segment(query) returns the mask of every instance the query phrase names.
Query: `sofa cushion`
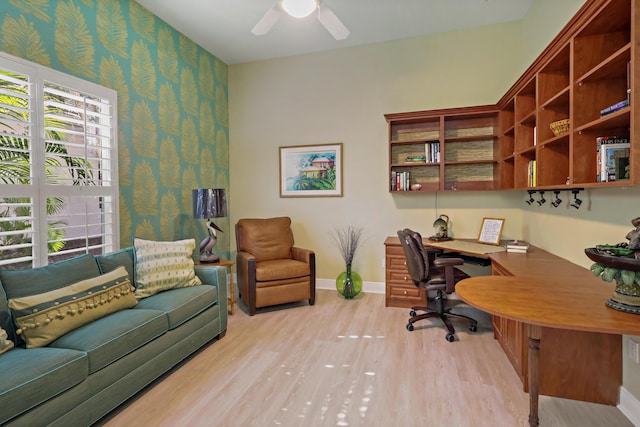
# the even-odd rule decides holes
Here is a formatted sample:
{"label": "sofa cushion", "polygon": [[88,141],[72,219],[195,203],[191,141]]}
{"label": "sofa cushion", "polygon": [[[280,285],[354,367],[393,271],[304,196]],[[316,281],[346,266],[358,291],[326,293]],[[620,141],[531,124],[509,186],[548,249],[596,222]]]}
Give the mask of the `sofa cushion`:
{"label": "sofa cushion", "polygon": [[83,381],[88,376],[88,359],[85,354],[74,350],[44,347],[44,348],[29,349],[17,348],[4,354],[0,358],[0,409],[0,424],[8,421],[7,417],[12,417],[40,404]]}
{"label": "sofa cushion", "polygon": [[136,238],[134,242],[136,260],[135,265],[136,289],[135,294],[138,299],[150,296],[164,290],[202,284],[200,280],[195,274],[192,256],[195,248],[195,240],[191,239],[169,242],[143,240]]}
{"label": "sofa cushion", "polygon": [[44,293],[18,298],[9,298],[9,306],[12,311],[19,334],[29,348],[45,346],[57,338],[81,326],[91,322],[110,313],[134,306],[138,302],[133,293],[133,289],[128,279],[128,272],[121,266],[111,272],[64,287]]}
{"label": "sofa cushion", "polygon": [[294,240],[292,231],[290,227],[292,220],[288,217],[275,217],[277,218],[259,219],[240,219],[237,224],[238,248],[251,254],[256,258],[256,261],[266,261],[270,260],[291,258],[291,249],[294,244]]}
{"label": "sofa cushion", "polygon": [[163,311],[167,314],[169,323],[169,330],[173,329],[199,314],[217,302],[218,297],[216,286],[203,285],[201,286],[190,287],[171,290],[157,294],[139,301],[135,309],[151,309]]}
{"label": "sofa cushion", "polygon": [[19,270],[0,270],[0,280],[5,290],[7,299],[23,297],[46,292],[60,288],[80,281],[98,276],[100,272],[93,255],[85,254],[66,260],[61,261],[42,267]]}
{"label": "sofa cushion", "polygon": [[168,328],[167,316],[162,311],[150,310],[127,309],[119,311],[85,325],[68,333],[53,342],[48,346],[55,348],[66,348],[86,352],[89,360],[89,373],[94,373],[116,360],[133,351],[166,332]]}
{"label": "sofa cushion", "polygon": [[100,269],[101,273],[106,273],[115,269],[120,266],[124,266],[129,275],[129,279],[132,285],[135,285],[134,249],[131,247],[122,249],[102,255],[95,256],[96,261]]}

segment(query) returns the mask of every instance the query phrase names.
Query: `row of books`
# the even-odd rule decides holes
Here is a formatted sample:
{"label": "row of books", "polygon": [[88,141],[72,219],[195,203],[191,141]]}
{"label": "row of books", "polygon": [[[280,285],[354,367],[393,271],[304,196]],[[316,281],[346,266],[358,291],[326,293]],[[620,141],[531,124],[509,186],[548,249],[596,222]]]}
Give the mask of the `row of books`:
{"label": "row of books", "polygon": [[436,163],[440,161],[440,144],[437,142],[426,142],[425,145],[425,157],[427,163]]}
{"label": "row of books", "polygon": [[399,172],[393,171],[391,175],[391,191],[410,191],[410,172]]}
{"label": "row of books", "polygon": [[629,179],[630,143],[628,137],[608,136],[596,137],[596,169],[597,173],[596,182],[608,182]]}
{"label": "row of books", "polygon": [[516,253],[525,253],[527,252],[529,247],[529,243],[525,241],[519,240],[513,240],[515,241],[508,242],[505,246],[505,248],[507,252]]}

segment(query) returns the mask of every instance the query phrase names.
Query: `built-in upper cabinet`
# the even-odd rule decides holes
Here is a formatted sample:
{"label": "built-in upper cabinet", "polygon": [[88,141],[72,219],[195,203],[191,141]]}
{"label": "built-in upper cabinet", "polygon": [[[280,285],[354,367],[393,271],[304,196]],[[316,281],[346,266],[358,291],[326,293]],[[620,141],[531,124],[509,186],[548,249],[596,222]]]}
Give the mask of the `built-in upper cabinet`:
{"label": "built-in upper cabinet", "polygon": [[487,190],[497,189],[499,180],[498,160],[500,156],[498,142],[498,112],[495,106],[476,107],[393,114],[385,115],[389,128],[389,191]]}
{"label": "built-in upper cabinet", "polygon": [[[640,13],[630,0],[593,0],[587,2],[558,36],[498,103],[501,114],[501,142],[509,146],[512,133],[514,141],[513,159],[506,146],[502,151],[501,166],[502,188],[529,189],[536,190],[631,185],[640,183],[640,170],[634,170],[640,158],[640,144],[633,131],[638,126],[632,121],[634,104],[632,87],[636,78],[631,61],[633,48],[639,51],[638,46],[639,34],[632,34],[632,19]],[[618,171],[604,178],[606,167],[602,165],[606,155],[600,152],[600,140],[611,139],[617,142],[629,140],[629,149],[620,144],[620,157],[628,156],[615,164]]]}
{"label": "built-in upper cabinet", "polygon": [[[420,191],[519,189],[535,190],[632,185],[640,184],[640,116],[633,84],[640,78],[640,68],[631,62],[640,55],[640,4],[635,0],[589,0],[496,105],[384,115],[389,125],[390,191],[411,190],[411,184],[421,184]],[[617,142],[615,155],[607,154],[599,147],[603,143]],[[614,165],[614,173],[607,169],[603,162]]]}

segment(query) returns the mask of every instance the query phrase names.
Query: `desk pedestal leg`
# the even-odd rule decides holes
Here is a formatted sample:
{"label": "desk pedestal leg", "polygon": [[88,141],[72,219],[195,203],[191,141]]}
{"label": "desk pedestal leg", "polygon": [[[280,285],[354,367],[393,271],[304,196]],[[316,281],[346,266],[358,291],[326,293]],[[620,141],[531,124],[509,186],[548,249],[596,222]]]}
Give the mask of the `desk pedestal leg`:
{"label": "desk pedestal leg", "polygon": [[530,406],[529,423],[530,427],[537,427],[539,424],[538,410],[539,390],[539,349],[541,334],[541,327],[536,325],[527,324],[529,342],[528,359],[528,374],[529,386]]}

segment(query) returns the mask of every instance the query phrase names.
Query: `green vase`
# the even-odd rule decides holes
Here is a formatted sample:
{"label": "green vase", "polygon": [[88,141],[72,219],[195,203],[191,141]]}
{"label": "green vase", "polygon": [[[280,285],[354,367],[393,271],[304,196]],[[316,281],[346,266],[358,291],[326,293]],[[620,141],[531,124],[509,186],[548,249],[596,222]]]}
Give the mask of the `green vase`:
{"label": "green vase", "polygon": [[358,295],[362,290],[362,279],[358,273],[352,271],[351,264],[346,264],[346,270],[339,275],[336,280],[336,288],[340,295],[341,295],[346,299],[352,299]]}

